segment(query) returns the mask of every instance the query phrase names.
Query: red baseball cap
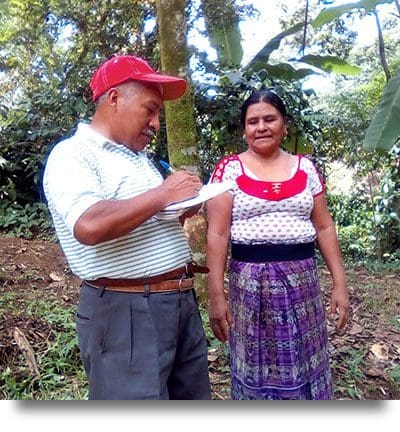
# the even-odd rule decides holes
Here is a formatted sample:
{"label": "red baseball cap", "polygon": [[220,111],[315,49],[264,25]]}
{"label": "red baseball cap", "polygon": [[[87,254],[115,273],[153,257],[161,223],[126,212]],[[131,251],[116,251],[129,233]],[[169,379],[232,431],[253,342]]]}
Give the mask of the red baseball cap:
{"label": "red baseball cap", "polygon": [[180,97],[185,93],[187,84],[185,80],[182,78],[159,74],[151,68],[145,60],[131,55],[118,55],[104,62],[95,72],[90,82],[90,87],[93,93],[92,100],[95,101],[106,91],[115,86],[129,80],[160,84],[163,90],[163,100],[172,100]]}

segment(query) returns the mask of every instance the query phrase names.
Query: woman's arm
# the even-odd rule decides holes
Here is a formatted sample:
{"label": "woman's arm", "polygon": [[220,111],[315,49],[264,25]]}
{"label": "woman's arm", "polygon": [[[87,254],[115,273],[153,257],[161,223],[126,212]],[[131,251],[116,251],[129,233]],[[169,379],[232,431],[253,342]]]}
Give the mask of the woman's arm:
{"label": "woman's arm", "polygon": [[348,319],[349,313],[349,299],[345,272],[335,226],[329,211],[324,192],[314,198],[314,207],[311,215],[311,219],[317,232],[317,242],[322,256],[332,277],[333,283],[333,288],[331,296],[330,308],[332,314],[337,312],[339,316],[337,326],[340,330],[344,327]]}
{"label": "woman's arm", "polygon": [[224,342],[228,340],[228,332],[229,328],[232,324],[232,317],[230,309],[224,293],[224,276],[227,259],[230,236],[231,218],[233,198],[231,193],[227,192],[207,202],[207,219],[208,223],[207,242],[207,266],[210,270],[208,274],[209,296],[209,316],[211,328],[218,339]]}

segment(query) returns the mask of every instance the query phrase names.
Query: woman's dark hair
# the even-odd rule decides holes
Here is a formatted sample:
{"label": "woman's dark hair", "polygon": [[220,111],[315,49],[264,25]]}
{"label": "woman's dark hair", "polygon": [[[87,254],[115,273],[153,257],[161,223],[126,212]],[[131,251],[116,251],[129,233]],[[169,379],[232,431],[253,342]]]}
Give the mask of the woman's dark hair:
{"label": "woman's dark hair", "polygon": [[282,100],[277,94],[272,91],[268,90],[259,90],[253,92],[246,100],[243,104],[241,109],[241,113],[240,120],[242,127],[245,128],[245,122],[247,111],[250,105],[251,105],[263,102],[270,104],[276,108],[280,113],[286,122],[287,117],[287,113],[285,105]]}

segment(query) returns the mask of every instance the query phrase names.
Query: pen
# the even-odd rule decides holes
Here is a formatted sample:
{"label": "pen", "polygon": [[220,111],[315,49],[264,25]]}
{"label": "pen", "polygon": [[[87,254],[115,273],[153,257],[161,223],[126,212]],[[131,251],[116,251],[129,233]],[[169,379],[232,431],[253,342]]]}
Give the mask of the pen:
{"label": "pen", "polygon": [[175,171],[168,163],[163,160],[159,160],[160,165],[171,173],[175,172]]}

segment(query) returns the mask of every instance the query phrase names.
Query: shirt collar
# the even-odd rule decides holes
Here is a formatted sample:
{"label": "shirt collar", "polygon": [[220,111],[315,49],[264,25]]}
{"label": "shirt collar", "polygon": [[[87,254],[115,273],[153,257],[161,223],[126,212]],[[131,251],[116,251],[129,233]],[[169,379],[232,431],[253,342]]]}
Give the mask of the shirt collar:
{"label": "shirt collar", "polygon": [[80,122],[78,125],[76,134],[79,136],[96,144],[97,146],[102,147],[107,144],[114,144],[113,142],[96,131],[88,124],[86,123]]}
{"label": "shirt collar", "polygon": [[105,137],[99,133],[89,124],[83,122],[79,122],[77,129],[77,134],[83,138],[92,142],[100,148],[104,149],[106,147],[117,147],[124,151],[128,152],[132,155],[133,154],[139,156],[147,153],[143,151],[139,152],[135,152],[126,148],[124,145],[115,143],[115,142]]}

